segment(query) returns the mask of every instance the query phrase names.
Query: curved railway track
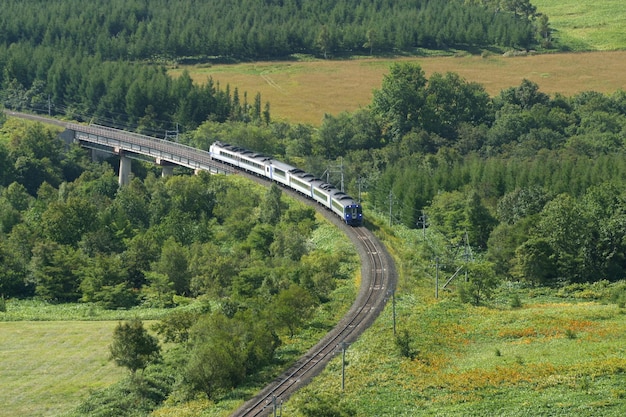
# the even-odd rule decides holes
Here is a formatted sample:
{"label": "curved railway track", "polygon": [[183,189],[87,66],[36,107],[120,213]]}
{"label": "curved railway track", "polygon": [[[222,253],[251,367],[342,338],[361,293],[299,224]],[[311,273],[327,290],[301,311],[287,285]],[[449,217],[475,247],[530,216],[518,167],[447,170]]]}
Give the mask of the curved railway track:
{"label": "curved railway track", "polygon": [[[233,417],[246,417],[267,416],[272,412],[277,401],[284,401],[298,389],[302,387],[323,370],[326,365],[344,343],[352,343],[372,324],[384,307],[396,284],[396,272],[393,260],[382,243],[375,237],[373,233],[364,227],[353,228],[346,225],[330,211],[294,191],[283,188],[285,192],[313,206],[332,223],[343,230],[355,245],[361,260],[361,286],[356,299],[348,312],[329,333],[292,366],[232,414]],[[67,127],[66,123],[51,118],[14,112],[6,112],[11,116],[26,118],[46,123],[52,123]],[[267,180],[241,172],[244,176],[267,185]]]}
{"label": "curved railway track", "polygon": [[[355,245],[361,259],[361,286],[356,300],[348,312],[337,325],[319,342],[292,366],[232,414],[232,417],[253,417],[270,415],[275,409],[275,405],[285,400],[298,389],[309,383],[311,379],[323,370],[332,357],[339,352],[344,343],[352,343],[369,327],[383,309],[396,284],[396,273],[393,261],[382,243],[365,227],[354,228],[347,226],[333,214],[327,210],[317,206],[318,211],[344,231]],[[290,194],[310,204],[311,200],[285,189]],[[256,177],[248,176],[258,181]]]}

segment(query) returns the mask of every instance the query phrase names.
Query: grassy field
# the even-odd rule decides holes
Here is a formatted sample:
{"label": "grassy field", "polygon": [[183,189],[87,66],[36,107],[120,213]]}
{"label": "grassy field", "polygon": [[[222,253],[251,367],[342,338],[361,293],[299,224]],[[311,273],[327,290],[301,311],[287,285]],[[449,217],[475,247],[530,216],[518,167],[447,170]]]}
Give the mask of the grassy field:
{"label": "grassy field", "polygon": [[[419,356],[413,361],[399,357],[393,343],[391,308],[387,308],[374,328],[348,349],[345,393],[341,393],[341,364],[337,358],[313,384],[285,405],[285,415],[298,416],[299,407],[313,395],[329,395],[357,410],[359,416],[477,415],[539,416],[543,415],[616,416],[626,415],[626,311],[615,306],[592,302],[535,298],[526,292],[521,309],[511,309],[504,302],[495,308],[475,308],[448,302],[434,303],[430,296],[401,295],[397,298],[398,329],[410,329]],[[9,303],[9,312],[0,315],[0,416],[58,416],[74,407],[91,392],[116,382],[127,372],[108,361],[108,346],[119,312],[105,318],[85,305],[72,312],[23,304],[16,310]],[[588,89],[607,93],[626,88],[626,10],[622,0],[533,0],[533,4],[548,15],[558,41],[577,51],[594,50],[598,52],[502,57],[497,55],[402,58],[420,64],[426,73],[454,71],[467,80],[480,83],[493,95],[526,79],[536,82],[544,93],[571,95]],[[272,118],[320,125],[325,113],[336,114],[366,106],[394,60],[377,58],[342,61],[294,61],[187,67],[195,81],[203,83],[211,76],[215,81],[248,92],[248,102],[260,91],[263,102],[270,101]],[[186,405],[187,415],[180,409],[163,409],[154,416],[227,416],[229,411],[200,401]],[[179,74],[183,67],[173,68],[170,73]],[[152,312],[142,319],[154,318]]]}
{"label": "grassy field", "polygon": [[[127,370],[116,366],[109,359],[109,349],[114,329],[120,321],[135,317],[140,318],[149,330],[156,320],[171,312],[166,309],[139,308],[128,310],[106,310],[92,304],[52,304],[37,300],[17,300],[11,299],[6,301],[6,311],[0,311],[0,417],[54,417],[66,415],[74,409],[93,392],[114,384],[128,374]],[[317,248],[324,250],[340,251],[347,258],[352,258],[354,263],[345,266],[356,270],[357,276],[355,282],[348,280],[342,281],[334,293],[332,302],[319,309],[312,327],[285,341],[276,354],[285,362],[294,361],[324,335],[324,329],[332,327],[350,307],[358,288],[358,259],[347,238],[336,228],[318,216],[321,223],[311,238]],[[202,409],[210,407],[213,412],[223,416],[227,415],[242,402],[241,398],[252,395],[262,387],[263,383],[251,384],[216,406],[205,401],[197,402]],[[196,416],[193,402],[183,406],[159,410],[155,415],[180,417],[185,412],[191,409],[189,416]],[[181,305],[178,309],[198,308],[198,304]],[[279,374],[284,370],[280,367],[274,373]]]}
{"label": "grassy field", "polygon": [[[569,96],[579,92],[592,90],[607,93],[626,88],[626,51],[614,51],[520,56],[516,57],[490,56],[467,56],[387,59],[375,58],[341,61],[327,61],[323,60],[245,63],[241,64],[185,67],[196,82],[203,83],[211,77],[224,88],[227,84],[249,94],[247,102],[251,103],[257,92],[261,93],[263,102],[270,101],[272,117],[276,120],[284,120],[319,125],[325,114],[335,115],[343,111],[352,111],[370,104],[373,90],[381,87],[382,80],[392,62],[409,61],[419,64],[428,76],[433,73],[455,72],[466,80],[483,85],[489,94],[496,95],[503,89],[514,86],[519,86],[523,79],[528,79],[538,84],[542,91],[549,94],[560,93]],[[173,75],[179,74],[184,67],[170,70]]]}
{"label": "grassy field", "polygon": [[[348,349],[346,357],[345,391],[341,390],[341,357],[337,357],[315,381],[284,404],[290,416],[301,417],[303,406],[313,398],[330,398],[330,402],[355,411],[357,416],[512,416],[626,416],[626,308],[599,300],[611,290],[607,284],[599,283],[582,290],[553,291],[545,289],[524,289],[513,286],[503,286],[487,306],[476,307],[458,302],[452,292],[441,291],[439,301],[434,298],[434,271],[426,266],[401,276],[396,299],[396,333],[408,330],[415,359],[402,358],[394,342],[392,305],[388,305],[373,327]],[[395,236],[403,236],[402,242],[390,240],[386,243],[405,258],[421,239],[419,231],[397,230]],[[518,307],[510,302],[514,293],[520,302]]]}
{"label": "grassy field", "polygon": [[500,308],[473,308],[446,301],[429,305],[413,297],[403,296],[397,302],[398,329],[410,329],[415,347],[420,351],[415,360],[400,358],[393,342],[391,311],[387,310],[375,327],[350,348],[347,355],[346,388],[342,394],[340,386],[341,364],[338,357],[315,382],[287,403],[291,415],[299,416],[298,409],[312,396],[334,395],[357,411],[358,416],[429,416],[433,415],[486,416],[543,416],[566,415],[589,416],[623,416],[626,412],[625,311],[613,305],[564,301],[531,301],[520,309]]}
{"label": "grassy field", "polygon": [[0,312],[0,405],[0,416],[50,417],[59,416],[73,409],[93,391],[104,388],[120,380],[128,372],[109,361],[109,347],[115,326],[122,320],[132,317],[140,318],[147,324],[163,315],[163,309],[117,310],[113,311],[86,304],[65,304],[57,305],[35,300],[7,300],[5,312]]}
{"label": "grassy field", "polygon": [[13,322],[0,322],[0,409],[0,416],[22,416],[26,417],[59,416],[77,406],[91,391],[103,388],[119,380],[127,372],[108,361],[108,348],[116,321],[15,321]]}
{"label": "grassy field", "polygon": [[602,51],[626,49],[626,9],[622,0],[602,0],[598,1],[580,0],[532,0],[532,4],[536,6],[538,10],[548,16],[552,28],[556,30],[554,36],[562,44],[567,44],[574,50],[593,50]]}
{"label": "grassy field", "polygon": [[[434,72],[456,72],[466,80],[481,83],[492,96],[506,88],[519,85],[525,78],[537,83],[542,91],[550,94],[561,93],[567,96],[583,91],[592,90],[607,93],[626,88],[626,30],[626,10],[623,0],[532,0],[538,11],[548,16],[556,42],[569,46],[570,53],[517,57],[489,56],[485,58],[474,56],[404,58],[420,64],[428,75]],[[228,84],[248,93],[248,102],[252,102],[257,92],[261,93],[263,102],[270,102],[272,115],[275,119],[319,125],[325,114],[335,115],[343,111],[351,111],[370,104],[373,90],[380,88],[383,77],[394,59],[363,58],[349,61],[322,61],[318,60],[259,63],[245,63],[234,65],[195,66],[187,68],[196,82],[205,83],[209,76],[224,87]],[[172,74],[180,73],[182,67],[171,70]],[[582,53],[578,51],[596,51]]]}

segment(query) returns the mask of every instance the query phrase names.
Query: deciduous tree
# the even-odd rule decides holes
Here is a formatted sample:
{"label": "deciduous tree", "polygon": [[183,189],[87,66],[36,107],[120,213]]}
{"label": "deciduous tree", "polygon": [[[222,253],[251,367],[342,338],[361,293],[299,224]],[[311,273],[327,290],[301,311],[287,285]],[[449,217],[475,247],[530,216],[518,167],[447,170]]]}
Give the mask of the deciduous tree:
{"label": "deciduous tree", "polygon": [[408,63],[397,63],[391,65],[389,74],[384,76],[381,89],[374,91],[372,103],[372,112],[382,120],[383,134],[391,140],[400,140],[402,136],[421,123],[421,111],[425,103],[426,97],[425,89],[427,82],[424,71],[419,65]]}
{"label": "deciduous tree", "polygon": [[299,326],[301,326],[310,315],[314,304],[313,299],[308,292],[297,284],[292,284],[289,288],[280,292],[276,297],[272,305],[272,316],[277,326],[288,329],[291,338]]}
{"label": "deciduous tree", "polygon": [[157,339],[153,336],[145,329],[141,320],[136,319],[125,322],[120,322],[114,331],[113,338],[110,348],[110,357],[117,365],[129,369],[134,378],[137,370],[143,370],[147,365],[160,359],[160,346]]}

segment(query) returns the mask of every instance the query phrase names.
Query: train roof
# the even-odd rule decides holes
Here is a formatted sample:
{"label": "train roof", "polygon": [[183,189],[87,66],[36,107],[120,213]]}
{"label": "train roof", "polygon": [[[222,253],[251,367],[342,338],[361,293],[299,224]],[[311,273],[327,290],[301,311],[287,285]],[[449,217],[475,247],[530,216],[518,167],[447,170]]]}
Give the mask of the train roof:
{"label": "train roof", "polygon": [[215,141],[213,145],[231,152],[236,153],[243,157],[261,162],[269,163],[279,169],[283,170],[300,179],[307,181],[317,188],[328,192],[331,196],[331,198],[347,205],[360,205],[352,197],[338,189],[334,186],[313,175],[298,168],[278,160],[272,158],[264,154],[255,152],[244,148],[219,141]]}
{"label": "train roof", "polygon": [[270,162],[272,165],[286,172],[290,172],[296,168],[286,163],[279,161],[275,159],[271,159]]}
{"label": "train roof", "polygon": [[252,159],[263,162],[270,160],[272,158],[262,153],[255,152],[245,148],[233,145],[219,141],[215,141],[213,145],[214,145],[230,152],[238,154],[240,156],[250,159]]}

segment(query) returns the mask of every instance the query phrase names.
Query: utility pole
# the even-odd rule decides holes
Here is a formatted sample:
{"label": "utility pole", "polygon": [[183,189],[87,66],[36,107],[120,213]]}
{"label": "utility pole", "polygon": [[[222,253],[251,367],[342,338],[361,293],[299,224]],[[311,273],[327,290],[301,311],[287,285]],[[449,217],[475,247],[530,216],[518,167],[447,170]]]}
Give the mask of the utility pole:
{"label": "utility pole", "polygon": [[436,279],[435,292],[435,296],[437,300],[438,298],[439,278],[439,259],[440,258],[436,257]]}
{"label": "utility pole", "polygon": [[169,140],[173,138],[174,142],[178,143],[179,135],[179,126],[177,122],[176,124],[176,129],[174,130],[166,130],[165,135],[165,140]]}
{"label": "utility pole", "polygon": [[394,198],[392,191],[390,191],[389,196],[389,225],[391,228],[392,224],[392,214],[393,196]]}
{"label": "utility pole", "polygon": [[344,191],[344,179],[343,162],[343,157],[340,158],[340,163],[341,181],[341,187],[340,189],[343,193]]}
{"label": "utility pole", "polygon": [[467,265],[469,262],[471,253],[470,255],[469,239],[467,231],[465,231],[464,257],[466,265],[465,272],[465,282],[468,282],[469,278],[468,277],[468,270]]}
{"label": "utility pole", "polygon": [[421,223],[423,231],[423,236],[425,240],[425,231],[428,224],[427,221],[428,217],[425,213],[423,209],[422,211],[422,215],[419,218],[418,227]]}
{"label": "utility pole", "polygon": [[392,290],[392,305],[393,325],[393,333],[395,337],[396,335],[396,309],[395,294],[395,290]]}
{"label": "utility pole", "polygon": [[345,359],[345,355],[347,347],[348,344],[344,341],[340,344],[342,351],[342,379],[341,386],[342,392],[345,388],[345,367],[346,363]]}
{"label": "utility pole", "polygon": [[273,411],[273,417],[277,417],[277,410],[280,409],[280,416],[282,416],[282,399],[278,405],[277,402],[278,398],[274,395],[273,395],[271,400]]}
{"label": "utility pole", "polygon": [[330,179],[330,174],[333,173],[340,173],[340,191],[344,192],[344,180],[343,163],[343,159],[341,156],[340,160],[340,164],[337,166],[333,166],[329,164],[328,168],[326,170],[322,176],[325,174],[326,176],[326,182],[330,184],[331,184]]}

